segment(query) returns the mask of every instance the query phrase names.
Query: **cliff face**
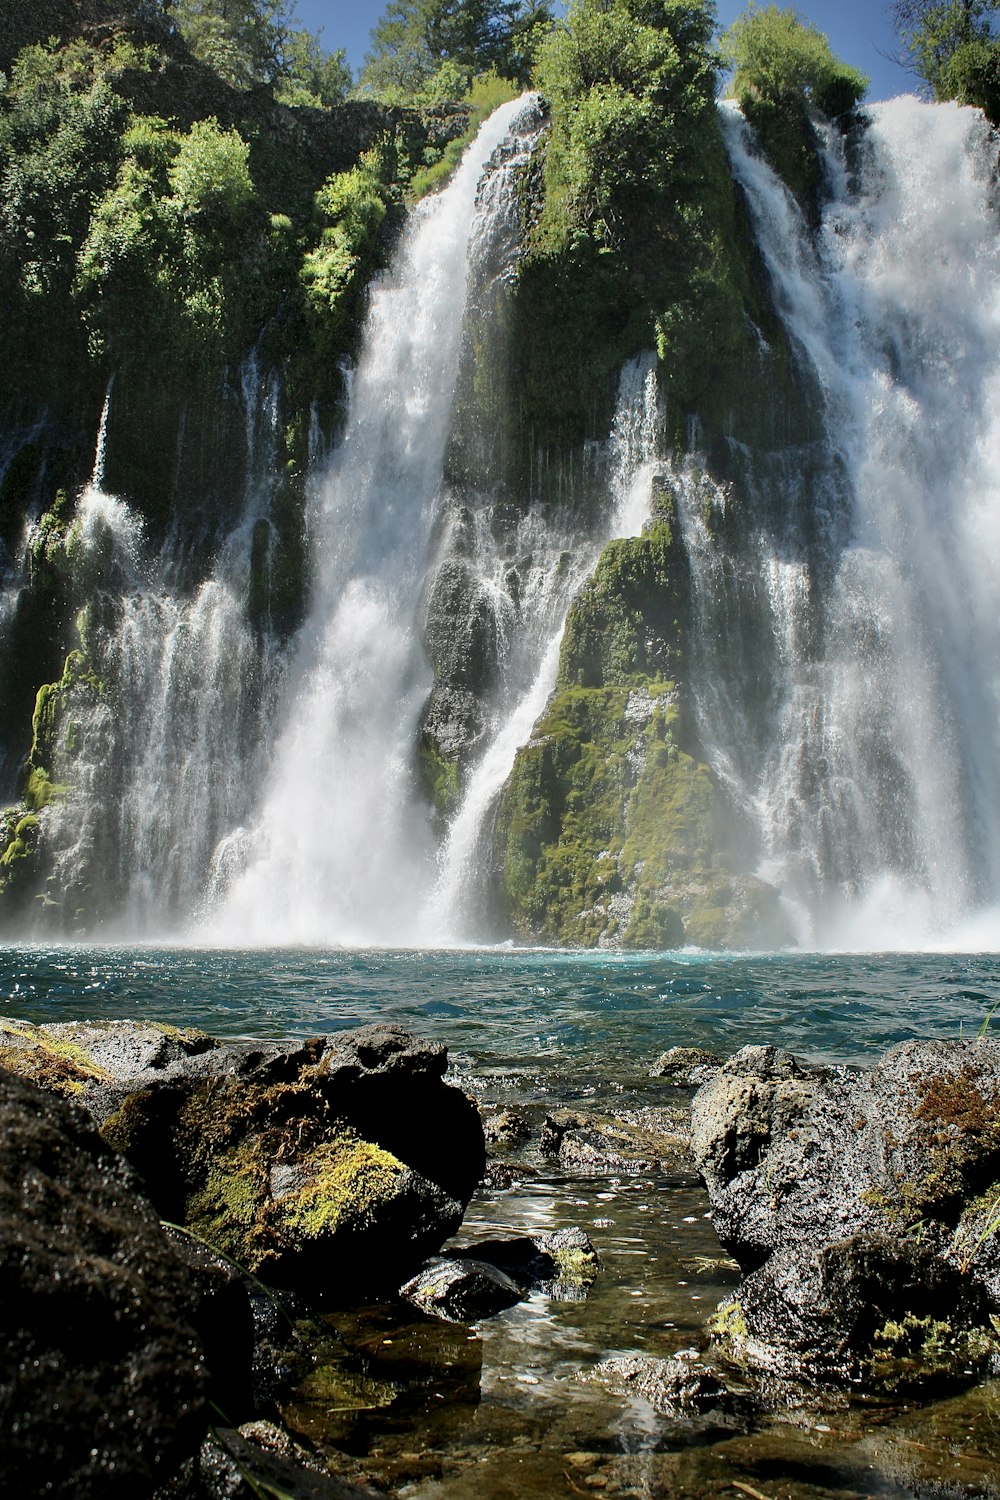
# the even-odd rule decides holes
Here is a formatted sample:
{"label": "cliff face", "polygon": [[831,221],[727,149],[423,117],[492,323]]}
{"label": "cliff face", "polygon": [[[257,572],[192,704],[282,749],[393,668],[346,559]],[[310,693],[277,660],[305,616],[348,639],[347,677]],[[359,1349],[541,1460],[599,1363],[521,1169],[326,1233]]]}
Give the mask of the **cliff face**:
{"label": "cliff face", "polygon": [[[392,252],[407,182],[467,121],[349,103],[334,111],[290,109],[226,86],[134,6],[57,1],[8,18],[0,52],[14,60],[0,124],[11,152],[0,222],[0,278],[10,315],[9,356],[0,375],[0,549],[3,643],[0,653],[0,769],[8,802],[0,841],[0,906],[10,926],[93,932],[116,920],[141,930],[184,923],[213,881],[230,877],[280,712],[291,649],[311,598],[308,484],[343,424],[346,363],[358,350],[367,283]],[[691,526],[722,561],[745,548],[760,496],[751,480],[772,450],[808,460],[819,439],[814,394],[793,361],[722,145],[704,7],[665,7],[666,22],[641,26],[642,57],[618,49],[576,80],[566,59],[550,73],[548,103],[523,129],[511,198],[470,290],[440,508],[420,610],[434,682],[411,750],[428,816],[442,838],[516,689],[519,632],[535,617],[549,629],[607,533],[612,464],[607,449],[623,363],[655,350],[659,432],[653,510],[643,534],[610,542],[568,613],[555,692],[513,765],[479,860],[490,875],[478,918],[537,941],[655,946],[773,943],[786,936],[774,891],[751,874],[759,853],[703,741],[690,678],[704,664],[690,570]],[[165,723],[201,756],[201,781],[153,743]],[[611,89],[630,124],[610,129],[597,107]],[[152,730],[134,709],[159,697],[168,705]],[[805,116],[795,125],[808,152],[817,144]],[[134,807],[154,783],[163,807]]]}

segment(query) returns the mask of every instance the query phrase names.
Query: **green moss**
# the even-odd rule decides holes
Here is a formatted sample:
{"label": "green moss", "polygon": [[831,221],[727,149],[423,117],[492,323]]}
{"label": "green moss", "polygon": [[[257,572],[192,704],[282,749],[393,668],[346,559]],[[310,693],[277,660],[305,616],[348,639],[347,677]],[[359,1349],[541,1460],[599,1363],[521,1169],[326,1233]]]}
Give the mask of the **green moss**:
{"label": "green moss", "polygon": [[344,1130],[293,1161],[294,1186],[276,1198],[272,1193],[270,1175],[277,1143],[272,1129],[246,1138],[230,1149],[211,1153],[202,1185],[187,1198],[186,1225],[196,1234],[254,1272],[317,1243],[327,1241],[338,1232],[354,1232],[369,1228],[383,1204],[394,1195],[405,1168],[396,1157]]}
{"label": "green moss", "polygon": [[0,1067],[12,1072],[45,1089],[67,1097],[78,1096],[89,1083],[108,1081],[110,1076],[105,1069],[94,1063],[83,1049],[75,1044],[53,1036],[43,1027],[34,1027],[26,1023],[0,1021]]}
{"label": "green moss", "polygon": [[670,949],[689,942],[712,948],[771,944],[787,940],[775,890],[741,872],[733,846],[733,819],[711,770],[685,748],[684,646],[688,587],[687,562],[671,525],[676,503],[668,485],[660,485],[656,518],[641,536],[609,543],[569,612],[562,642],[557,688],[528,745],[519,751],[499,805],[495,830],[502,907],[516,931],[529,938],[585,946],[611,942],[630,948]]}
{"label": "green moss", "polygon": [[319,1146],[297,1166],[305,1180],[301,1187],[281,1198],[273,1209],[273,1219],[283,1237],[295,1246],[324,1237],[338,1229],[357,1230],[370,1227],[380,1207],[395,1194],[405,1167],[392,1153],[343,1131],[338,1137]]}
{"label": "green moss", "polygon": [[714,1336],[735,1346],[736,1350],[746,1343],[749,1332],[741,1302],[736,1298],[719,1306],[709,1321],[709,1327]]}
{"label": "green moss", "polygon": [[421,737],[419,748],[419,760],[421,776],[429,801],[441,818],[447,817],[457,806],[460,790],[460,776],[458,763],[445,758],[434,741],[426,734]]}
{"label": "green moss", "polygon": [[918,1382],[968,1378],[969,1372],[983,1369],[1000,1351],[1000,1340],[994,1327],[959,1328],[948,1321],[907,1313],[900,1318],[888,1320],[873,1336],[869,1370],[871,1376],[890,1389]]}
{"label": "green moss", "polygon": [[53,783],[45,770],[39,767],[34,767],[30,770],[24,793],[25,804],[35,812],[40,811],[55,799],[65,796],[68,786],[64,783]]}
{"label": "green moss", "polygon": [[580,1247],[557,1247],[548,1251],[554,1260],[557,1268],[557,1280],[563,1288],[579,1290],[590,1287],[596,1278],[599,1270],[599,1263],[596,1252],[586,1250]]}

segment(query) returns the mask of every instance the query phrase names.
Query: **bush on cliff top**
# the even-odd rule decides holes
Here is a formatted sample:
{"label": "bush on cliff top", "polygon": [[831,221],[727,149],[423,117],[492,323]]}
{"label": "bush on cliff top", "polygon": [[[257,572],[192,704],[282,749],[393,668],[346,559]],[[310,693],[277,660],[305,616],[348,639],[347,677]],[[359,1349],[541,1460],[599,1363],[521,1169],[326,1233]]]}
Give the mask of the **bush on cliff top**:
{"label": "bush on cliff top", "polygon": [[862,72],[836,58],[825,35],[812,25],[799,19],[793,9],[782,9],[773,4],[760,9],[752,2],[722,37],[721,50],[725,62],[733,68],[732,93],[742,107],[756,99],[775,103],[792,98],[806,98],[824,113],[835,117],[854,107],[867,91],[869,80]]}

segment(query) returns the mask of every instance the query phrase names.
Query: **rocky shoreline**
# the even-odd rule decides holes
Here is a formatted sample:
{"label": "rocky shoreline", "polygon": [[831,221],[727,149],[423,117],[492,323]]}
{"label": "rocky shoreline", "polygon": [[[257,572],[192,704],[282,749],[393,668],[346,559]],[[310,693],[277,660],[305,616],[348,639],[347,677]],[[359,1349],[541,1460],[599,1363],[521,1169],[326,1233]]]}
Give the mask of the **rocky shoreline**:
{"label": "rocky shoreline", "polygon": [[[898,1045],[871,1070],[815,1069],[772,1047],[746,1047],[727,1061],[686,1048],[665,1054],[635,1097],[555,1098],[490,1088],[488,1080],[446,1080],[446,1049],[385,1024],[303,1041],[222,1043],[201,1033],[126,1021],[42,1026],[0,1021],[0,1104],[4,1143],[0,1222],[6,1292],[0,1313],[8,1354],[0,1381],[0,1473],[7,1493],[196,1500],[255,1496],[350,1497],[397,1487],[285,1418],[303,1398],[328,1413],[392,1405],[394,1391],[352,1360],[331,1323],[332,1310],[407,1304],[417,1322],[474,1327],[527,1299],[582,1301],[601,1279],[601,1234],[571,1226],[456,1236],[477,1187],[501,1204],[543,1168],[576,1185],[642,1184],[661,1217],[671,1192],[706,1192],[730,1291],[715,1308],[706,1302],[698,1348],[637,1353],[623,1327],[617,1353],[581,1365],[577,1376],[615,1400],[644,1403],[665,1454],[760,1436],[775,1413],[852,1411],[872,1402],[922,1404],[976,1390],[1000,1371],[1000,1052],[993,1040]],[[918,1488],[879,1488],[879,1494],[1000,1494],[995,1479],[970,1486],[926,1477]],[[584,1490],[616,1493],[597,1462]],[[566,1493],[578,1487],[570,1454]]]}

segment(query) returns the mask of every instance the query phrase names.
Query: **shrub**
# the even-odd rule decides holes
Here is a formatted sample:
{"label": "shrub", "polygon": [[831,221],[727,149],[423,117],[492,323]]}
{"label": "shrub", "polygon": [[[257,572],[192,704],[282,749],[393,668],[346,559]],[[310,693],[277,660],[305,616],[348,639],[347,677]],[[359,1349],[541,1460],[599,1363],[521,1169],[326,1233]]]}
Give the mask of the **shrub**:
{"label": "shrub", "polygon": [[761,9],[751,3],[746,12],[735,21],[722,38],[721,49],[726,63],[733,68],[732,93],[741,106],[758,99],[772,104],[803,96],[831,117],[842,114],[856,105],[867,91],[869,80],[856,69],[835,57],[825,35],[812,25],[799,20],[793,9],[782,9],[773,4]]}

